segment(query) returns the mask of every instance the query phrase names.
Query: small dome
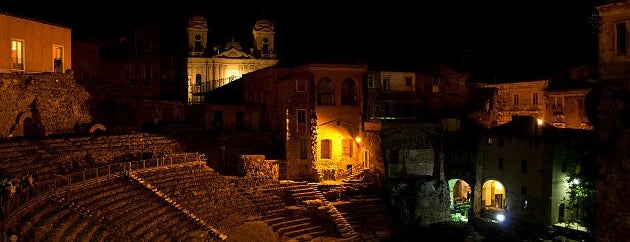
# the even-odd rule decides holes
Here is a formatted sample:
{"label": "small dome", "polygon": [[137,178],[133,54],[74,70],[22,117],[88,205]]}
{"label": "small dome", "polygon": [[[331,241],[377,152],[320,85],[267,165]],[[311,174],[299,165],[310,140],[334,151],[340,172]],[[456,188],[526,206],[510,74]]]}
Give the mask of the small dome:
{"label": "small dome", "polygon": [[200,27],[207,28],[207,23],[206,19],[202,16],[198,15],[195,15],[189,18],[188,27]]}
{"label": "small dome", "polygon": [[260,19],[255,23],[254,29],[257,30],[263,29],[267,28],[273,30],[274,28],[273,22],[268,19],[264,18]]}

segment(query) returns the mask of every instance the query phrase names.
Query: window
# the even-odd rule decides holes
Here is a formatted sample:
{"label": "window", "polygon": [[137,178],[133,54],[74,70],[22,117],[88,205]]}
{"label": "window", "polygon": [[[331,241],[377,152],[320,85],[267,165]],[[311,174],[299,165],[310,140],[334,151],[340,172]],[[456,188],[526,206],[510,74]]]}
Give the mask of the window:
{"label": "window", "polygon": [[335,104],[334,97],[334,83],[329,79],[325,78],[320,81],[318,88],[318,104],[321,105],[333,105]]}
{"label": "window", "polygon": [[514,94],[513,97],[513,105],[518,105],[519,103],[519,94]]}
{"label": "window", "polygon": [[352,157],[352,144],[353,140],[351,139],[347,139],[347,138],[342,140],[343,156],[346,157]]}
{"label": "window", "polygon": [[308,140],[306,139],[300,139],[300,154],[300,159],[307,159],[308,157]]}
{"label": "window", "polygon": [[405,77],[405,86],[408,87],[412,87],[412,78],[410,77]]}
{"label": "window", "polygon": [[527,188],[525,186],[521,186],[521,194],[523,195],[527,195]]}
{"label": "window", "polygon": [[369,77],[368,75],[368,80],[367,82],[368,88],[375,88],[375,83],[374,81],[375,77],[371,75]]}
{"label": "window", "polygon": [[552,110],[554,114],[559,115],[563,114],[564,98],[563,96],[556,96],[552,97]]}
{"label": "window", "polygon": [[320,150],[321,155],[321,159],[331,159],[332,153],[332,141],[329,139],[324,139],[326,140],[321,140],[321,152]]}
{"label": "window", "polygon": [[503,138],[499,138],[499,147],[504,147],[505,145],[505,140]]}
{"label": "window", "polygon": [[627,40],[628,36],[626,22],[616,23],[616,44],[615,48],[617,56],[618,55],[626,55],[627,53]]}
{"label": "window", "polygon": [[135,70],[134,65],[126,65],[124,66],[123,75],[124,79],[130,81],[130,85],[135,85],[137,84],[137,80],[135,74]]}
{"label": "window", "polygon": [[302,109],[298,110],[297,111],[297,125],[298,125],[297,130],[298,134],[300,132],[306,132],[307,127],[306,122],[306,110]]}
{"label": "window", "polygon": [[503,170],[504,168],[504,158],[500,157],[499,159],[498,157],[498,168],[499,170]]}
{"label": "window", "polygon": [[54,55],[53,64],[53,69],[55,73],[63,73],[63,47],[59,46],[54,46],[53,49],[53,57]]}
{"label": "window", "polygon": [[439,81],[441,80],[438,78],[432,78],[432,92],[434,93],[438,93],[440,90]]}
{"label": "window", "polygon": [[357,104],[357,94],[356,88],[355,81],[351,79],[347,79],[343,82],[341,92],[341,105],[352,105]]}
{"label": "window", "polygon": [[383,76],[382,82],[383,84],[383,90],[387,91],[390,90],[391,90],[391,86],[390,77],[388,76]]}
{"label": "window", "polygon": [[12,62],[11,69],[14,70],[18,70],[23,71],[24,69],[24,42],[19,40],[12,40],[11,43],[12,44],[11,49],[11,58]]}
{"label": "window", "polygon": [[305,80],[296,80],[296,92],[306,92],[307,90],[307,81]]}
{"label": "window", "polygon": [[152,76],[152,67],[149,65],[145,65],[144,68],[144,85],[147,86],[151,84]]}
{"label": "window", "polygon": [[527,160],[522,160],[521,163],[521,172],[523,173],[527,173],[528,167],[527,162],[528,164]]}
{"label": "window", "polygon": [[538,93],[533,93],[532,96],[532,104],[537,105],[538,103]]}
{"label": "window", "polygon": [[202,82],[202,78],[201,74],[196,74],[195,77],[195,85],[200,86]]}

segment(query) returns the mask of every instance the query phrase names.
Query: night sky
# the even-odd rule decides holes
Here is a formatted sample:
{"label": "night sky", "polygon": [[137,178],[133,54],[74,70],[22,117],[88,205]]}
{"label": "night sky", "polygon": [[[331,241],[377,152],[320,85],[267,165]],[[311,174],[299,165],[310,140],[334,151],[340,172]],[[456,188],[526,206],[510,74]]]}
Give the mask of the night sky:
{"label": "night sky", "polygon": [[78,4],[64,0],[54,1],[1,0],[0,11],[18,14],[68,26],[73,29],[73,36],[101,34],[116,30],[132,23],[158,21],[174,26],[185,23],[185,19],[192,13],[200,13],[208,17],[211,35],[226,41],[233,36],[246,47],[251,46],[251,28],[257,18],[264,16],[274,21],[276,29],[276,49],[281,60],[287,63],[299,63],[309,61],[351,62],[361,61],[376,68],[407,71],[417,70],[426,63],[445,63],[458,69],[489,76],[508,78],[535,78],[582,64],[595,64],[595,36],[591,31],[588,18],[593,11],[593,4],[590,0],[475,1],[437,1],[433,3],[426,1],[364,1],[351,6],[343,1],[284,1],[280,3],[267,2],[255,4],[245,2],[227,1],[222,2],[189,0],[171,1],[161,4],[157,1],[126,1],[114,0],[96,4],[93,0]]}

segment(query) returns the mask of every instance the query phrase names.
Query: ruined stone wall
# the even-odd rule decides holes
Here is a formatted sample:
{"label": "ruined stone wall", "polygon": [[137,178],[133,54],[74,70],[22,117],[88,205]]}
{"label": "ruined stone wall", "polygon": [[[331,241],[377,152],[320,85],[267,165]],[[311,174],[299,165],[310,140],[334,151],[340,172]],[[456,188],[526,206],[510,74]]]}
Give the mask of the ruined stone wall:
{"label": "ruined stone wall", "polygon": [[42,74],[15,75],[11,74],[0,74],[0,91],[4,94],[0,96],[0,137],[22,136],[27,135],[48,135],[68,133],[74,132],[75,128],[83,124],[91,123],[92,119],[87,104],[89,95],[85,88],[77,84],[71,74],[42,73]]}
{"label": "ruined stone wall", "polygon": [[420,227],[438,223],[450,221],[450,193],[448,187],[448,181],[432,179],[429,180],[418,177],[417,178],[401,179],[390,179],[388,186],[390,197],[390,204],[394,211],[394,225],[407,229],[416,227]]}
{"label": "ruined stone wall", "polygon": [[386,157],[386,167],[390,176],[394,176],[399,174],[412,175],[425,175],[439,177],[442,172],[443,163],[441,151],[440,130],[438,123],[427,123],[407,121],[393,121],[389,122],[383,122],[381,134],[382,142],[382,148]]}
{"label": "ruined stone wall", "polygon": [[265,160],[265,155],[237,155],[238,163],[238,172],[240,176],[255,177],[277,179],[279,178],[278,161],[276,160]]}
{"label": "ruined stone wall", "polygon": [[630,178],[630,144],[630,100],[629,96],[630,90],[604,92],[598,104],[598,117],[599,121],[598,132],[600,145],[597,160],[599,168],[597,184],[596,219],[596,231],[597,241],[617,241],[630,237],[630,220],[626,219],[630,216],[630,206],[627,206],[627,199],[630,195],[630,189],[628,189]]}

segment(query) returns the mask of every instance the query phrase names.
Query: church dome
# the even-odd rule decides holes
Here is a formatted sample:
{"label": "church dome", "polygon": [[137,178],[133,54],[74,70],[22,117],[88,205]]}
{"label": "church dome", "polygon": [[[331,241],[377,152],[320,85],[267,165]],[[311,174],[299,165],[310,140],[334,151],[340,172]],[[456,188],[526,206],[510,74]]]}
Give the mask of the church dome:
{"label": "church dome", "polygon": [[189,29],[191,27],[200,27],[207,28],[207,23],[206,19],[202,16],[198,15],[194,15],[189,18],[188,25]]}

